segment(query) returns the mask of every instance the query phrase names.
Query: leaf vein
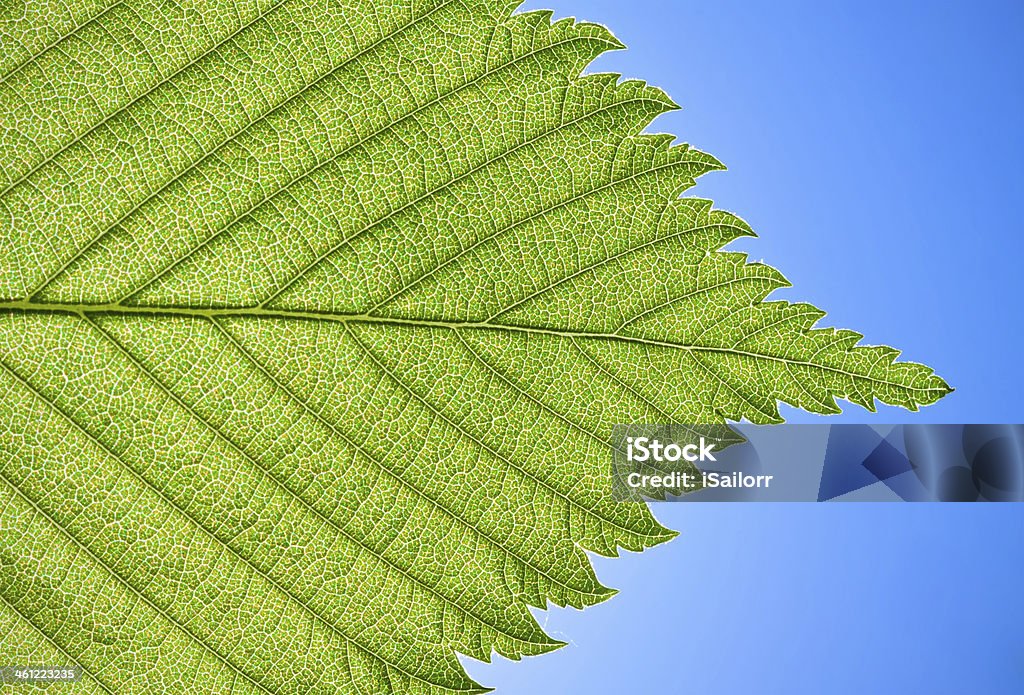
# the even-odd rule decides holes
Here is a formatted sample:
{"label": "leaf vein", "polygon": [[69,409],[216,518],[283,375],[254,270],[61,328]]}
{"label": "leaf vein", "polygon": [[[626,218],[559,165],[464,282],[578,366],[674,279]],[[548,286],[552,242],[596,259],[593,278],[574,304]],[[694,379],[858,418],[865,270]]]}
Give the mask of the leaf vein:
{"label": "leaf vein", "polygon": [[41,636],[58,651],[72,662],[68,665],[73,665],[89,676],[92,681],[99,685],[102,690],[110,695],[116,695],[110,689],[97,675],[81,664],[81,660],[77,658],[50,636],[5,596],[0,592],[0,602],[4,605]]}
{"label": "leaf vein", "polygon": [[[446,596],[434,587],[408,573],[405,569],[391,561],[360,539],[351,534],[333,520],[323,514],[282,483],[277,483],[287,491],[298,501],[325,523],[334,528],[341,534],[414,583],[422,587],[442,600],[445,604],[449,604],[479,623],[502,634],[512,640],[524,643],[531,642],[506,631],[497,625],[490,623]],[[366,455],[319,413],[314,410],[304,399],[300,398],[290,389],[286,387],[260,362],[238,342],[236,338],[215,319],[209,319],[240,353],[290,399],[324,425],[359,453]],[[379,471],[385,471],[384,465],[377,465]],[[261,465],[260,470],[266,470]]]}
{"label": "leaf vein", "polygon": [[[255,119],[250,119],[243,127],[220,142],[181,171],[168,179],[151,193],[147,195],[94,237],[55,271],[47,276],[42,282],[26,295],[33,298],[40,294],[48,285],[56,279],[109,233],[118,227],[150,201],[184,177],[211,156],[220,151],[246,133],[256,124],[264,121],[307,92],[321,82],[378,46],[402,33],[417,23],[455,1],[446,0],[427,12],[402,26],[348,57],[322,75],[318,76],[293,94]],[[176,266],[178,261],[160,271],[143,286],[121,297],[118,301],[124,301],[157,279],[168,270]],[[215,236],[245,217],[255,209],[269,200],[273,196],[268,196],[231,221],[228,226],[218,231]],[[288,0],[282,0],[276,5],[241,29],[237,33],[252,25]],[[306,176],[302,175],[291,181],[278,191],[283,190]],[[321,163],[306,175],[322,167]],[[223,43],[229,42],[234,35],[225,39]],[[133,104],[128,104],[120,110],[128,109]],[[174,78],[177,73],[167,78],[164,82]],[[0,199],[6,194],[6,190],[0,193]],[[212,53],[217,47],[207,52]]]}
{"label": "leaf vein", "polygon": [[46,53],[53,49],[59,44],[70,38],[88,25],[99,20],[105,15],[117,7],[123,4],[125,0],[118,0],[91,17],[81,22],[65,33],[60,35],[56,38],[12,68],[0,78],[0,86],[2,86],[8,79],[28,66],[42,58]]}

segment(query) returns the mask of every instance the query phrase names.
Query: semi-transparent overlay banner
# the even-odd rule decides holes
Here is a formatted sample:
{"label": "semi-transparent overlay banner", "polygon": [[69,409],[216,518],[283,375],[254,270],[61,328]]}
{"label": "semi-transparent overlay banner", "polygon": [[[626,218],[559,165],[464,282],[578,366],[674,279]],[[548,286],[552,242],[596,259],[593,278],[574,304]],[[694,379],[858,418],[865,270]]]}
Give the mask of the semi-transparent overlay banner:
{"label": "semi-transparent overlay banner", "polygon": [[615,426],[612,437],[611,481],[613,496],[622,501],[803,501],[1024,502],[1024,425],[856,425],[844,424],[720,425],[634,424]]}

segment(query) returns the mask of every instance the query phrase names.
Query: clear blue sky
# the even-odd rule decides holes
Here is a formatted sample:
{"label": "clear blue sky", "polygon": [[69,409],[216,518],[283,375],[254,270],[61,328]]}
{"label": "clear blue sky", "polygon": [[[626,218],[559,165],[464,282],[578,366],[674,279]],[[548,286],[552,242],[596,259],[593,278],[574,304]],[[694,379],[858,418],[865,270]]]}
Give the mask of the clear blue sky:
{"label": "clear blue sky", "polygon": [[[553,0],[524,5],[607,24],[630,49],[601,57],[591,70],[619,72],[661,86],[683,107],[653,125],[719,157],[730,169],[704,178],[692,192],[745,217],[761,236],[734,247],[781,269],[795,286],[775,296],[810,301],[828,311],[827,324],[859,330],[869,342],[895,345],[910,359],[930,363],[958,391],[917,415],[886,408],[875,416],[850,405],[841,420],[857,422],[1024,422],[1024,372],[1020,366],[1024,179],[1024,3],[1019,0],[821,2],[782,0]],[[557,609],[538,614],[551,632],[571,644],[558,652],[520,662],[466,663],[474,677],[508,695],[551,693],[957,693],[1024,693],[1024,505],[736,505],[655,505],[656,516],[683,535],[651,552],[596,562],[600,578],[622,592],[611,601],[583,612]],[[788,409],[791,422],[814,419]]]}

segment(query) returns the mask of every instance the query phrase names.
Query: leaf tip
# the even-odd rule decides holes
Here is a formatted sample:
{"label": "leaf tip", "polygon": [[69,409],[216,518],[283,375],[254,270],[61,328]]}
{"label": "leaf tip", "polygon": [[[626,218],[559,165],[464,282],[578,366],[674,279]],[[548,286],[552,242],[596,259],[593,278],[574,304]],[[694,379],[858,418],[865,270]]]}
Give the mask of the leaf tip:
{"label": "leaf tip", "polygon": [[922,401],[922,405],[929,405],[934,403],[957,390],[949,384],[946,380],[936,374],[932,373],[929,378],[929,384],[926,388],[929,393],[934,394],[934,397],[927,401]]}
{"label": "leaf tip", "polygon": [[678,530],[663,528],[661,532],[653,536],[652,537],[652,546],[670,542],[681,534]]}
{"label": "leaf tip", "polygon": [[606,27],[604,27],[607,32],[607,39],[610,46],[609,50],[624,50],[628,47],[621,40],[616,37],[612,31]]}
{"label": "leaf tip", "polygon": [[559,649],[568,645],[568,642],[560,640],[551,640],[544,650],[539,652],[541,654],[548,653],[555,650]]}

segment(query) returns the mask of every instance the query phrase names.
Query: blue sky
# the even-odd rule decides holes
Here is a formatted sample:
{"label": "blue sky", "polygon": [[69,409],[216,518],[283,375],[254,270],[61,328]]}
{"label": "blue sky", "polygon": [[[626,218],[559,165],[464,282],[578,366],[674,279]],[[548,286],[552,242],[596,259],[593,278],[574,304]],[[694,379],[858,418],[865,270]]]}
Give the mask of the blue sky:
{"label": "blue sky", "polygon": [[[1006,1],[818,3],[788,0],[571,1],[531,2],[525,6],[607,24],[630,49],[603,56],[591,69],[641,78],[666,90],[684,109],[661,117],[651,130],[669,132],[723,160],[730,171],[708,175],[691,192],[743,216],[761,236],[732,246],[781,269],[795,286],[774,297],[812,302],[829,312],[825,324],[859,330],[867,342],[893,344],[909,359],[929,363],[958,390],[917,415],[885,407],[875,415],[850,405],[838,422],[1024,422],[1024,372],[1020,367],[1024,238],[1019,207],[1024,197],[1024,3]],[[1024,505],[799,505],[659,505],[653,509],[662,522],[683,534],[673,542],[643,554],[596,562],[601,580],[622,592],[608,602],[583,612],[555,609],[539,615],[553,634],[571,644],[563,650],[521,662],[466,663],[472,675],[508,695],[543,693],[1024,693]],[[816,419],[789,409],[783,412],[791,422]]]}

